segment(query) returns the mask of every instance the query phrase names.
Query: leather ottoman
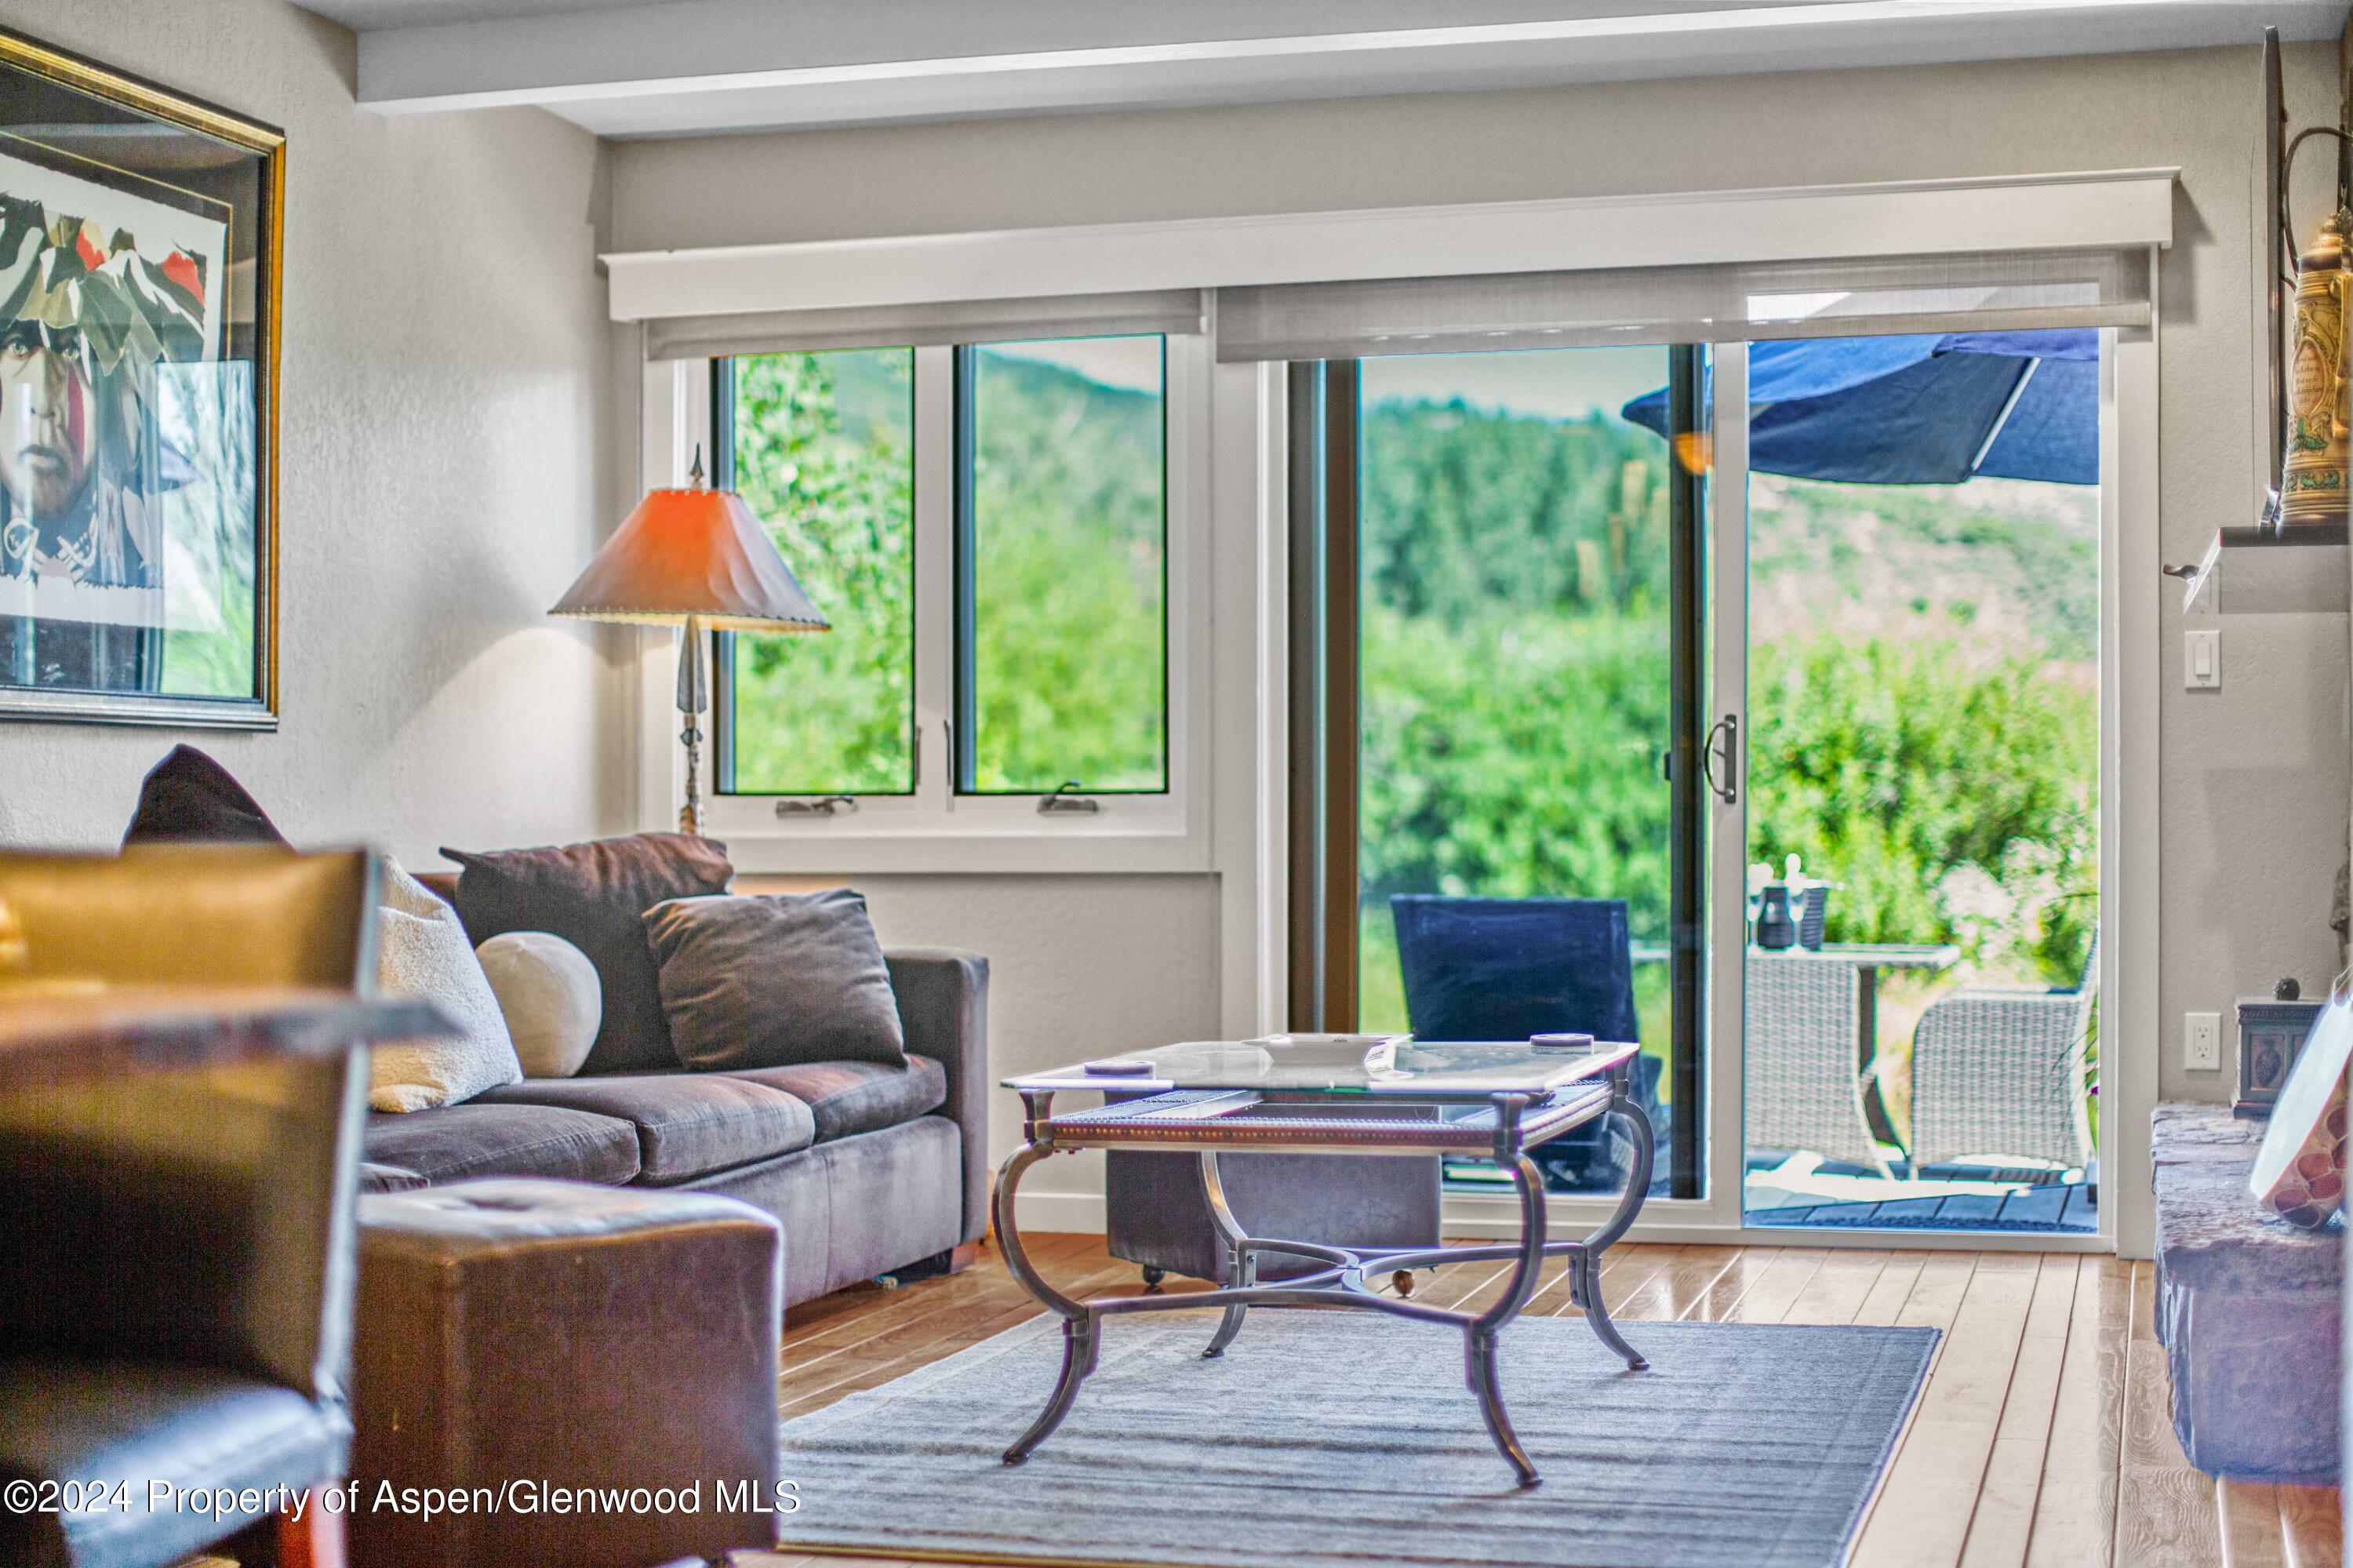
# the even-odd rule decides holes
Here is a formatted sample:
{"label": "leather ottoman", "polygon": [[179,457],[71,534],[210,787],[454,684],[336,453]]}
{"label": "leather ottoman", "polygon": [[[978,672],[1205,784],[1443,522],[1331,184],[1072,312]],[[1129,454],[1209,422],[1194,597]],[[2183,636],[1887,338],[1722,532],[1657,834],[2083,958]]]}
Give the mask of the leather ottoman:
{"label": "leather ottoman", "polygon": [[734,1199],[543,1181],[498,1180],[363,1197],[353,1401],[356,1429],[347,1513],[353,1562],[373,1568],[636,1568],[775,1543],[778,1455],[776,1390],[781,1325],[783,1237],[776,1219]]}

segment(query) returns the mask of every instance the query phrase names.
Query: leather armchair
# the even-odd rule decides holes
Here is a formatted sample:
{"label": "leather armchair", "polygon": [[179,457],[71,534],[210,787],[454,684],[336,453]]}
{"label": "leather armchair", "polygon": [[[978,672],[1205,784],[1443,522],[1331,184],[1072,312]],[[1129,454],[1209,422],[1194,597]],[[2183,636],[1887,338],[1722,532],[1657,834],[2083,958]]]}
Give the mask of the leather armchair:
{"label": "leather armchair", "polygon": [[[32,1481],[47,1502],[94,1504],[79,1511],[0,1511],[0,1560],[15,1568],[161,1568],[308,1497],[300,1524],[281,1527],[287,1561],[333,1561],[339,1527],[312,1490],[343,1474],[352,1430],[344,1407],[354,1263],[353,1198],[367,1063],[363,1048],[342,1054],[66,1082],[0,1096],[0,1482]],[[372,987],[377,869],[365,852],[303,856],[275,849],[209,847],[139,850],[116,857],[0,854],[0,897],[25,938],[15,985],[79,979],[126,983],[302,986],[364,995]]]}

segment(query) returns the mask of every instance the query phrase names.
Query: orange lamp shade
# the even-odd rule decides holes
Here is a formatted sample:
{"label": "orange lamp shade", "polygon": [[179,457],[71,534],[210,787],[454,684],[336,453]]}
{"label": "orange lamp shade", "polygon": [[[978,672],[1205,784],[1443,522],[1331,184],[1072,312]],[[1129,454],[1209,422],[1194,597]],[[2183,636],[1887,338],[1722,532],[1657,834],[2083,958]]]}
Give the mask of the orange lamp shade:
{"label": "orange lamp shade", "polygon": [[765,631],[824,631],[829,628],[746,504],[732,492],[699,487],[690,488],[649,491],[549,613],[642,624],[676,624],[694,617],[712,629]]}

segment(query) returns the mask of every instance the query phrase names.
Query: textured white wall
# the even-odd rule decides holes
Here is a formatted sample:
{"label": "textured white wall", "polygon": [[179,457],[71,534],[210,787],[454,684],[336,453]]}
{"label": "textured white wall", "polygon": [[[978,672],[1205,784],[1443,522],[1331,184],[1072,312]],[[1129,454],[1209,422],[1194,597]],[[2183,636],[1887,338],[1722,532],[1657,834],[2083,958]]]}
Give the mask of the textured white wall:
{"label": "textured white wall", "polygon": [[[991,1071],[997,1077],[1186,1039],[1218,1036],[1218,880],[1203,876],[866,876],[848,880],[865,894],[880,936],[890,946],[951,946],[979,949],[991,960]],[[1060,1157],[1027,1183],[1040,1192],[1100,1191],[1099,1156]],[[1000,1161],[1018,1143],[1021,1110],[1018,1096],[998,1089],[992,1103],[992,1158]]]}
{"label": "textured white wall", "polygon": [[354,107],[353,36],[276,0],[14,0],[9,26],[286,129],[289,138],[280,440],[281,729],[269,736],[0,724],[0,843],[101,847],[118,842],[144,769],[183,737],[222,758],[298,843],[369,840],[415,863],[430,863],[437,845],[487,846],[586,836],[620,821],[628,757],[607,633],[548,621],[543,615],[607,528],[608,347],[591,209],[602,197],[599,147],[587,134],[536,110],[391,120]]}
{"label": "textured white wall", "polygon": [[[2179,164],[2176,244],[2162,266],[2163,559],[2191,561],[2216,524],[2247,520],[2258,492],[2260,291],[2251,232],[2260,100],[2252,48],[1243,107],[628,143],[615,148],[613,239],[623,249],[1464,201]],[[2345,837],[2347,628],[2341,618],[2231,619],[2223,632],[2226,683],[2220,693],[2188,694],[2179,686],[2179,596],[2164,584],[2162,1041],[2116,1042],[2121,1049],[2162,1051],[2165,1094],[2226,1095],[2222,1075],[2180,1073],[2176,1032],[2184,1009],[2219,1010],[2290,971],[2317,988],[2336,962],[2325,919]],[[1055,936],[1044,948],[1099,989],[1105,1027],[1142,1027],[1122,1001],[1163,982],[1162,948],[1210,952],[1215,900],[1176,878],[1124,885],[1134,920],[1165,935],[1141,950],[1113,945],[1039,899]],[[2288,56],[2289,97],[2298,124],[2333,116],[2332,49],[2301,45]],[[935,935],[989,951],[1026,938],[946,896],[931,905]],[[1008,1026],[1006,1049],[1029,1060],[1036,1044]],[[2317,222],[2317,184],[2310,182],[2302,221]],[[1214,1021],[1206,990],[1191,1027]],[[2306,159],[2316,182],[2327,155]]]}

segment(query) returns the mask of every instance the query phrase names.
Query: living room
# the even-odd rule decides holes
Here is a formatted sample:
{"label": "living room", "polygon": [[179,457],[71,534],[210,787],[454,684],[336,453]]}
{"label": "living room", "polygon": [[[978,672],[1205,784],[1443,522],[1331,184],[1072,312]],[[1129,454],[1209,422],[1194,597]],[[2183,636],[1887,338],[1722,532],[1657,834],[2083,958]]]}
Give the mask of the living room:
{"label": "living room", "polygon": [[2347,234],[2353,225],[2348,7],[2327,0],[1085,5],[1082,0],[11,0],[0,18],[0,1184],[1,1561],[47,1564],[826,1563],[1751,1564],[2336,1563],[2348,991]]}

